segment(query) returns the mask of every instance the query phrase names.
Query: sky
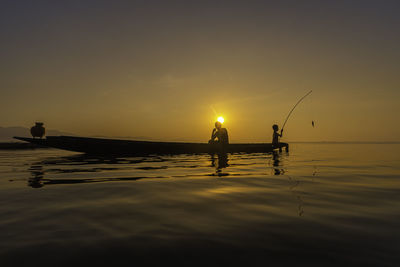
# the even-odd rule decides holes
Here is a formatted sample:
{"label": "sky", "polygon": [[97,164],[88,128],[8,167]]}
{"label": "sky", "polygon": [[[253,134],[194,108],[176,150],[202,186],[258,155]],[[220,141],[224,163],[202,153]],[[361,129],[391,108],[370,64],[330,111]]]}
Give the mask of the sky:
{"label": "sky", "polygon": [[125,137],[170,141],[208,141],[217,116],[223,116],[232,142],[271,142],[273,123],[281,125],[296,102],[309,91],[314,90],[294,111],[284,128],[284,141],[400,141],[400,126],[398,117],[400,113],[400,1],[394,1],[190,1],[21,1],[2,1],[0,11],[0,127],[20,126],[29,127],[37,121],[45,122],[45,127],[84,136]]}

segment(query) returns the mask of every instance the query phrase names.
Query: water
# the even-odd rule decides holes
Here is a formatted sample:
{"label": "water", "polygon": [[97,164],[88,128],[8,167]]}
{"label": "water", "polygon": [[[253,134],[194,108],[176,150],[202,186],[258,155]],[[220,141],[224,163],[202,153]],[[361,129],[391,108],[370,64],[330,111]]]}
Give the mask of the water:
{"label": "water", "polygon": [[18,151],[0,151],[0,266],[70,266],[74,264],[87,264],[91,266],[140,265],[163,265],[167,264],[199,266],[238,264],[248,266],[399,266],[400,258],[400,165],[399,144],[292,144],[290,153],[272,154],[237,154],[219,158],[208,155],[191,155],[118,158],[92,158],[76,153],[50,149]]}

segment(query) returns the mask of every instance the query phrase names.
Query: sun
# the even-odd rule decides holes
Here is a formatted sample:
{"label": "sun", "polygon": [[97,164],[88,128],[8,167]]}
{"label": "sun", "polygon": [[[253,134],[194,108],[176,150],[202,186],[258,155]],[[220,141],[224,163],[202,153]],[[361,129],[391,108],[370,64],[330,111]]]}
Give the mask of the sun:
{"label": "sun", "polygon": [[221,123],[224,123],[224,119],[221,115],[220,117],[218,117],[217,121]]}

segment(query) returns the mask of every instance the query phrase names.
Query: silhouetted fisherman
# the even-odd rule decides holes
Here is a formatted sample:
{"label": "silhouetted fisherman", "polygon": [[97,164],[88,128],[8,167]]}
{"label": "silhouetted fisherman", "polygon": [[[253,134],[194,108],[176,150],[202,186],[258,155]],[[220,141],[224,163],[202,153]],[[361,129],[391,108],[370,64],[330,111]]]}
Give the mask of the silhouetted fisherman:
{"label": "silhouetted fisherman", "polygon": [[229,140],[228,133],[226,128],[222,128],[222,123],[218,121],[216,122],[215,123],[215,127],[212,132],[211,137],[211,138],[209,141],[210,145],[212,143],[216,143],[226,145],[224,144],[229,144]]}
{"label": "silhouetted fisherman", "polygon": [[279,148],[279,151],[282,151],[282,147],[285,147],[286,149],[287,152],[288,150],[288,144],[286,143],[281,143],[279,139],[282,137],[283,129],[281,129],[280,133],[278,133],[279,129],[279,126],[275,124],[272,127],[274,131],[273,133],[272,142],[273,149]]}
{"label": "silhouetted fisherman", "polygon": [[279,138],[282,137],[283,129],[282,129],[280,133],[278,133],[279,127],[277,124],[274,124],[272,127],[274,131],[273,133],[272,144],[275,146],[279,145]]}

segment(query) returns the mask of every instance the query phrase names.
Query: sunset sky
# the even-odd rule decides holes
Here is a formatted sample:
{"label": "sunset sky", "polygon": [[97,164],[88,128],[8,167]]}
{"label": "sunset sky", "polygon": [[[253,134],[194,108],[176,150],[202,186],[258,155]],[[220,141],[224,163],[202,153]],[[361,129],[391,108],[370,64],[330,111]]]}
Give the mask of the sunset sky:
{"label": "sunset sky", "polygon": [[[284,132],[286,141],[400,141],[400,1],[150,1],[82,1],[2,1],[0,11],[0,126],[32,126],[35,121],[42,121],[48,129],[56,129],[84,136],[139,137],[160,140],[189,141],[208,141],[217,116],[223,116],[232,142],[271,142],[273,122],[281,125],[293,105],[311,89],[312,94],[299,105],[288,122]],[[317,127],[310,126],[313,119]]]}

